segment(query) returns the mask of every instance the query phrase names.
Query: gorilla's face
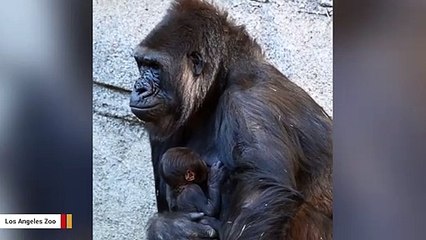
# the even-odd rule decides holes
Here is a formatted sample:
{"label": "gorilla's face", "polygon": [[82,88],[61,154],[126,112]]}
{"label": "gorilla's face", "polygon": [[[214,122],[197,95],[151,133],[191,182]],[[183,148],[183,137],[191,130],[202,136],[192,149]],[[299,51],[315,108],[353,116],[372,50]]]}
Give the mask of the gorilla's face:
{"label": "gorilla's face", "polygon": [[192,30],[196,27],[191,19],[185,19],[181,21],[173,21],[165,19],[137,46],[134,55],[141,77],[136,81],[131,95],[130,104],[131,110],[137,117],[145,122],[145,126],[150,133],[151,137],[163,138],[168,136],[185,124],[189,117],[194,115],[199,107],[206,99],[207,94],[214,81],[214,77],[218,71],[219,57],[211,58],[208,49],[217,49],[208,47],[204,42],[209,42],[201,37],[201,33]]}
{"label": "gorilla's face", "polygon": [[134,55],[140,74],[140,78],[136,80],[133,90],[131,94],[130,103],[131,111],[140,119],[146,122],[153,122],[167,116],[172,110],[174,103],[173,99],[175,99],[174,95],[170,88],[167,87],[168,79],[170,75],[167,68],[167,63],[164,56],[163,57],[151,51],[147,51],[146,48],[137,48]]}
{"label": "gorilla's face", "polygon": [[131,111],[140,119],[145,122],[146,127],[151,128],[155,128],[164,133],[170,134],[173,129],[183,124],[188,117],[194,110],[197,104],[201,103],[204,95],[209,84],[205,84],[201,78],[204,68],[204,60],[201,54],[196,51],[177,51],[178,47],[173,47],[174,51],[163,48],[156,48],[142,44],[135,49],[134,55],[141,77],[136,80],[130,99],[130,103]]}

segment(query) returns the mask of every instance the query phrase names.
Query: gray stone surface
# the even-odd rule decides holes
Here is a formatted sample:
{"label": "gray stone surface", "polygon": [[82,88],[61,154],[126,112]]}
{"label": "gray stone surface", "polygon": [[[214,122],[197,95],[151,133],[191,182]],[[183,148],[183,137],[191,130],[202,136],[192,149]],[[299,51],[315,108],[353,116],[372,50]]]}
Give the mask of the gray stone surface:
{"label": "gray stone surface", "polygon": [[[150,149],[146,133],[135,118],[131,115],[128,105],[128,92],[137,76],[137,70],[130,53],[134,47],[155,25],[162,17],[170,2],[169,0],[93,0],[93,105],[94,109],[93,124],[93,232],[94,239],[145,239],[144,231],[147,221],[155,212],[155,205],[152,169],[150,161]],[[246,25],[249,32],[262,46],[269,60],[288,77],[307,91],[328,113],[332,115],[332,13],[332,0],[216,0],[217,4],[228,11],[237,23]]]}

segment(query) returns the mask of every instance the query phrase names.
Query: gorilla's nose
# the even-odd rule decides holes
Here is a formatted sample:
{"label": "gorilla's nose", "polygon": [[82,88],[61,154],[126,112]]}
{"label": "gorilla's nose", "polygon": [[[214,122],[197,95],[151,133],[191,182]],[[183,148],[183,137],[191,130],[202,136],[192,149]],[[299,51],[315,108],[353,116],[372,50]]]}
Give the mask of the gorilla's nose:
{"label": "gorilla's nose", "polygon": [[146,84],[140,81],[138,81],[135,85],[135,91],[137,94],[139,98],[144,98],[150,96],[152,93],[151,89],[153,89],[148,85],[150,84]]}
{"label": "gorilla's nose", "polygon": [[141,87],[136,89],[137,94],[141,96],[145,93],[149,91],[148,90],[146,87]]}

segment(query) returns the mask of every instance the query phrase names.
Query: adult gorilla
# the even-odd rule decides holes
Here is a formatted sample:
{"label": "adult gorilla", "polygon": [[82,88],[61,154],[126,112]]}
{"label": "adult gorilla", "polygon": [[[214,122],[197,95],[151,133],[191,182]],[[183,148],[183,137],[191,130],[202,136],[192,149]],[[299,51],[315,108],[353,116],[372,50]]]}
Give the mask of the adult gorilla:
{"label": "adult gorilla", "polygon": [[177,0],[172,6],[165,17],[136,48],[135,56],[141,76],[136,82],[131,96],[130,105],[133,113],[143,121],[150,137],[159,215],[151,219],[148,231],[148,239],[194,239],[213,236],[211,227],[196,221],[189,214],[177,213],[167,213],[166,187],[159,177],[158,162],[163,153],[171,147],[188,147],[197,152],[210,164],[220,160],[232,172],[222,189],[221,225],[218,229],[220,239],[331,239],[332,225],[332,158],[331,119],[303,90],[290,81],[266,60],[259,45],[250,37],[244,28],[228,20],[226,15],[210,4],[199,0]]}

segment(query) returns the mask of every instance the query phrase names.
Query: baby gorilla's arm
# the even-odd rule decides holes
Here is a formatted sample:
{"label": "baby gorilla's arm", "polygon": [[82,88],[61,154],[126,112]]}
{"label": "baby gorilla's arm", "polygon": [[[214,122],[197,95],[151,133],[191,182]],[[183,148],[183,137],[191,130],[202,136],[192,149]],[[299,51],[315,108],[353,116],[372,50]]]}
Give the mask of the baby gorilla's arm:
{"label": "baby gorilla's arm", "polygon": [[166,187],[166,199],[168,204],[169,210],[170,211],[176,211],[177,209],[177,201],[176,197],[174,193],[174,191],[168,184]]}
{"label": "baby gorilla's arm", "polygon": [[208,181],[208,196],[206,196],[200,186],[196,184],[190,184],[185,186],[185,187],[177,197],[177,207],[179,211],[188,212],[195,212],[199,211],[204,213],[207,216],[215,217],[218,213],[220,208],[221,203],[221,199],[220,188],[225,176],[225,170],[221,162],[216,162],[211,166]]}
{"label": "baby gorilla's arm", "polygon": [[196,184],[189,184],[184,187],[184,188],[179,194],[177,197],[177,207],[179,211],[186,212],[203,212],[204,214],[208,214],[205,212],[206,208],[206,204],[208,200],[200,186]]}
{"label": "baby gorilla's arm", "polygon": [[205,205],[205,208],[203,212],[208,216],[212,216],[213,217],[217,215],[220,208],[221,203],[221,199],[220,188],[225,176],[225,171],[223,165],[220,161],[218,161],[211,166],[209,174],[208,183],[208,194],[209,196],[207,200],[207,205]]}

